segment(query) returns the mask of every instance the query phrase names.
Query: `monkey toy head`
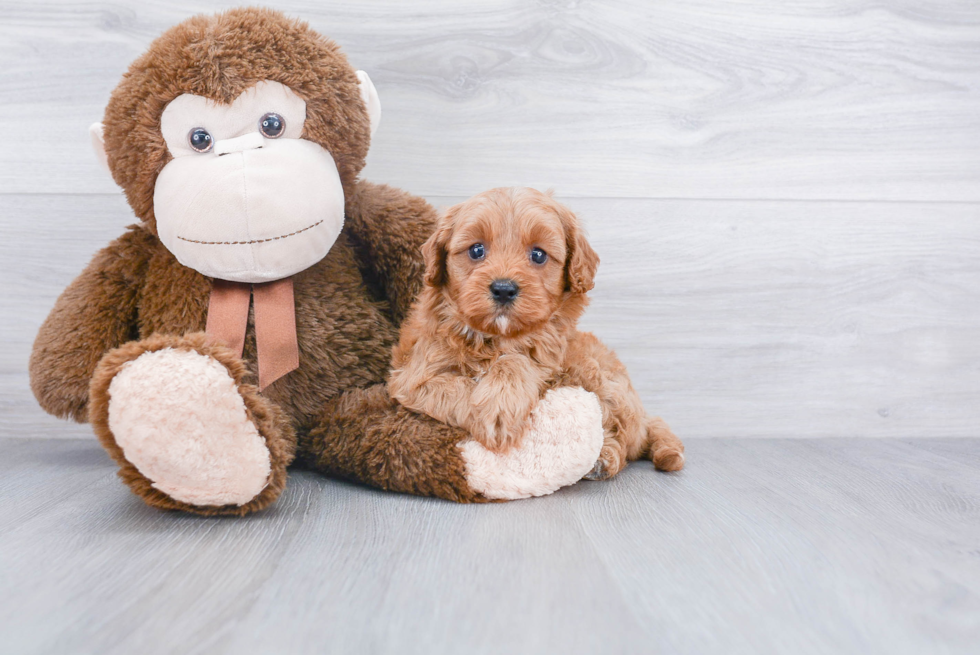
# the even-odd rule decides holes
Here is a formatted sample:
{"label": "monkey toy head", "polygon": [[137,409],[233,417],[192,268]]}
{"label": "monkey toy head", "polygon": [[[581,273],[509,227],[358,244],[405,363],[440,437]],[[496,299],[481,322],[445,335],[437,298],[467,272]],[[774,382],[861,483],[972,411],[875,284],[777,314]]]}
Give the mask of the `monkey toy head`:
{"label": "monkey toy head", "polygon": [[343,227],[345,201],[364,165],[370,139],[381,115],[376,90],[365,72],[353,70],[336,44],[301,23],[269,9],[241,9],[191,19],[167,31],[132,65],[110,98],[103,123],[92,126],[93,144],[146,229],[157,236],[180,263],[207,276],[236,282],[255,283],[285,278],[311,266],[327,254]]}

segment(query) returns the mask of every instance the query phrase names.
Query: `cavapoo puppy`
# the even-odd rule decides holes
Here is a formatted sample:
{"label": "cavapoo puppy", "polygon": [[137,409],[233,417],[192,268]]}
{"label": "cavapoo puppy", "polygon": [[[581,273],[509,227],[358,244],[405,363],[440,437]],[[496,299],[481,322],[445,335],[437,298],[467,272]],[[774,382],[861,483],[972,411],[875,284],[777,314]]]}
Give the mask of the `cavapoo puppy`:
{"label": "cavapoo puppy", "polygon": [[501,452],[519,444],[530,413],[548,388],[578,385],[598,396],[602,409],[605,438],[599,460],[587,479],[606,479],[619,473],[627,462],[647,455],[661,471],[680,470],[684,464],[683,445],[660,418],[648,417],[621,361],[592,334],[577,331],[576,324],[585,308],[599,260],[586,239],[575,215],[547,194],[529,188],[501,188],[482,193],[447,210],[423,248],[425,260],[425,286],[401,330],[400,342],[395,346],[389,384],[390,396],[410,409],[465,429],[487,448]]}

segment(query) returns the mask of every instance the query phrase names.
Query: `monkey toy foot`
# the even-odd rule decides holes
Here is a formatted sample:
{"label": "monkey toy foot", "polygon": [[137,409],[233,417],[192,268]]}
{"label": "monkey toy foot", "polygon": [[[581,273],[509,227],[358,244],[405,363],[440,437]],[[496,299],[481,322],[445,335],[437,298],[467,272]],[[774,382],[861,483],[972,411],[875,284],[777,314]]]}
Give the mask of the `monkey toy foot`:
{"label": "monkey toy foot", "polygon": [[549,494],[564,486],[575,483],[592,470],[603,443],[602,412],[596,396],[578,387],[564,387],[548,391],[532,412],[529,425],[519,446],[501,454],[490,451],[472,439],[459,445],[466,464],[467,478],[470,486],[487,498],[499,500],[525,498]]}
{"label": "monkey toy foot", "polygon": [[120,466],[119,477],[150,505],[166,509],[180,509],[201,514],[246,514],[273,503],[285,486],[286,470],[295,449],[295,436],[278,407],[258,394],[257,388],[241,381],[247,370],[230,350],[210,343],[202,333],[179,337],[155,335],[143,341],[129,343],[104,355],[93,377],[90,394],[90,420],[103,445]]}

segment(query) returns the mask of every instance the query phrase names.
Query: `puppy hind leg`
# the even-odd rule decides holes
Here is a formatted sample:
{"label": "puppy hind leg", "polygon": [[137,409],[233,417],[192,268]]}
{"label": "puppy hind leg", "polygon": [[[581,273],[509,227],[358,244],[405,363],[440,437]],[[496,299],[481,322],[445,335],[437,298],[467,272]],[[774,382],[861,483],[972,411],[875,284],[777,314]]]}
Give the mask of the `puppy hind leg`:
{"label": "puppy hind leg", "polygon": [[685,463],[684,446],[680,439],[676,436],[663,419],[656,417],[652,417],[647,420],[648,455],[658,470],[665,471],[677,471],[682,469]]}
{"label": "puppy hind leg", "polygon": [[646,416],[639,398],[625,375],[620,375],[604,381],[599,390],[603,412],[604,441],[599,458],[593,470],[586,478],[593,480],[605,480],[613,477],[622,471],[630,461],[643,457],[647,451],[648,435]]}
{"label": "puppy hind leg", "polygon": [[626,448],[617,436],[607,430],[604,440],[600,455],[593,468],[583,479],[597,481],[610,479],[622,471],[628,461]]}

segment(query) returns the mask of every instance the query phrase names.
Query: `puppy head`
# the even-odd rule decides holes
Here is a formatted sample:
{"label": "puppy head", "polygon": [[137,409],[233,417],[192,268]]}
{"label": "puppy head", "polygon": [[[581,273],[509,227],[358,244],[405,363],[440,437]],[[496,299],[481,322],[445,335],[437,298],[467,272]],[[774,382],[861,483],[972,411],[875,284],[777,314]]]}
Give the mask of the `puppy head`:
{"label": "puppy head", "polygon": [[489,334],[516,336],[545,324],[573,296],[582,296],[591,289],[598,264],[598,257],[587,241],[575,215],[547,194],[528,188],[500,188],[485,192],[449,209],[441,218],[433,235],[422,248],[426,263],[425,281],[427,285],[442,291],[453,304],[458,318],[472,329]]}

